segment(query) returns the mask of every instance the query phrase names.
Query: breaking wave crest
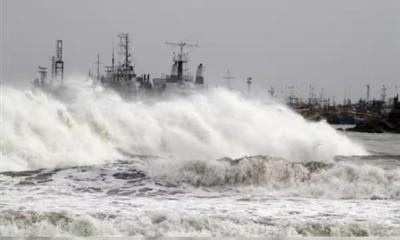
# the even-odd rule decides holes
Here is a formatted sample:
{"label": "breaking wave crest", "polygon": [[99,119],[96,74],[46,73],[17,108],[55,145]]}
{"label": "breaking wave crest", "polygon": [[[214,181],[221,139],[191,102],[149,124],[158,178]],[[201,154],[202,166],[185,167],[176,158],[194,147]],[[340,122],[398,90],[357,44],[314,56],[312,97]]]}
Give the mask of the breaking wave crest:
{"label": "breaking wave crest", "polygon": [[215,161],[198,161],[186,162],[181,165],[172,164],[168,163],[169,167],[161,162],[158,162],[150,167],[152,175],[165,177],[168,181],[173,182],[187,183],[197,187],[242,186],[257,186],[259,191],[265,190],[274,192],[284,196],[290,196],[335,199],[400,199],[400,168],[386,169],[376,166],[346,162],[322,162],[318,161],[300,162],[296,162],[264,156],[254,156],[237,159],[226,158]]}
{"label": "breaking wave crest", "polygon": [[[61,236],[70,237],[97,236],[194,237],[228,236],[232,237],[249,236],[259,237],[302,236],[395,236],[400,234],[396,217],[400,195],[400,168],[386,169],[370,165],[361,165],[349,162],[295,162],[268,156],[259,155],[235,159],[227,158],[216,160],[175,161],[149,156],[137,156],[128,161],[118,161],[101,165],[85,166],[0,173],[0,181],[2,185],[2,203],[4,207],[0,210],[0,236]],[[360,216],[368,216],[370,220],[360,221]],[[380,217],[384,215],[389,217],[384,221]],[[370,211],[378,207],[381,211]]]}
{"label": "breaking wave crest", "polygon": [[137,154],[148,154],[160,156],[167,156],[173,159],[198,160],[215,159],[223,157],[239,157],[247,155],[262,154],[298,161],[319,161],[332,160],[335,155],[362,155],[367,153],[362,147],[336,131],[324,122],[311,123],[284,106],[274,102],[263,102],[244,98],[238,94],[222,89],[214,89],[187,97],[178,97],[156,101],[126,101],[112,92],[96,91],[81,84],[74,84],[74,79],[69,80],[73,88],[73,98],[61,100],[44,93],[18,90],[2,85],[1,120],[0,168],[4,170],[20,170],[94,164],[99,164],[121,158],[120,150]]}
{"label": "breaking wave crest", "polygon": [[400,168],[386,169],[377,166],[347,162],[296,162],[260,155],[235,159],[225,158],[213,161],[187,161],[171,163],[171,160],[156,158],[141,158],[131,161],[122,161],[101,165],[76,167],[60,169],[42,169],[29,171],[11,172],[0,172],[0,181],[11,187],[9,191],[14,192],[13,187],[36,186],[63,186],[62,191],[69,191],[77,194],[94,193],[109,196],[117,195],[122,196],[150,197],[155,196],[171,196],[205,190],[226,192],[233,189],[240,192],[255,192],[271,194],[282,197],[295,197],[325,199],[368,199],[373,200],[400,199]]}

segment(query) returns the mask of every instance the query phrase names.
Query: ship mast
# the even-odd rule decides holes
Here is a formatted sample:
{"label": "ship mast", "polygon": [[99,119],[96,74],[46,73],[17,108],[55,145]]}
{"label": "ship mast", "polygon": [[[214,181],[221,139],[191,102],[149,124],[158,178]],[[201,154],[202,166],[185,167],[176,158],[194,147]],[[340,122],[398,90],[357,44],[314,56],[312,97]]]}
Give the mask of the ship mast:
{"label": "ship mast", "polygon": [[56,49],[56,57],[53,57],[52,60],[52,76],[53,74],[55,79],[60,79],[61,85],[65,84],[64,83],[63,81],[64,73],[64,62],[62,58],[63,47],[63,43],[62,40],[57,40]]}
{"label": "ship mast", "polygon": [[385,103],[386,97],[386,91],[387,89],[385,85],[383,85],[381,91],[382,89],[382,94],[381,95],[383,103],[384,101]]}
{"label": "ship mast", "polygon": [[370,100],[370,86],[368,83],[366,86],[366,103],[368,104]]}
{"label": "ship mast", "polygon": [[120,68],[121,74],[125,80],[125,81],[129,81],[134,77],[135,77],[134,67],[131,63],[130,56],[131,58],[130,45],[129,34],[127,33],[120,33],[118,36],[120,40],[120,44],[119,45],[120,49],[119,54],[121,54],[124,58],[124,62],[120,65],[121,67]]}
{"label": "ship mast", "polygon": [[100,58],[100,54],[97,54],[97,59],[95,63],[96,65],[96,82],[99,82],[101,77],[100,76],[100,63],[101,65]]}
{"label": "ship mast", "polygon": [[231,75],[230,69],[228,69],[227,72],[226,76],[224,76],[224,79],[227,79],[227,83],[228,89],[232,90],[232,84],[231,80],[235,79],[235,77]]}
{"label": "ship mast", "polygon": [[183,79],[183,70],[184,64],[188,62],[187,55],[188,54],[184,52],[184,47],[198,47],[198,44],[191,44],[181,41],[183,42],[166,42],[167,45],[176,46],[174,47],[179,47],[179,51],[180,50],[177,56],[177,57],[174,58],[174,64],[178,65],[177,66],[177,75],[178,81],[182,81]]}

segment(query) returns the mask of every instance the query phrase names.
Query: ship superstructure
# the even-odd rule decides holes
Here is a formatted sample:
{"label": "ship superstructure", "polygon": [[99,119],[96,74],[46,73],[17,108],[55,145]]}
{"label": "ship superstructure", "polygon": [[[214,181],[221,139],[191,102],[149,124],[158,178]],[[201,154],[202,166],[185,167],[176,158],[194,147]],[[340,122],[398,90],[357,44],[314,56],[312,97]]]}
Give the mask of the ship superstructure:
{"label": "ship superstructure", "polygon": [[100,84],[106,88],[110,88],[120,93],[125,96],[134,96],[139,94],[143,90],[149,90],[152,88],[149,74],[138,76],[135,71],[135,67],[131,58],[132,56],[132,50],[130,46],[131,44],[128,33],[122,33],[118,35],[120,40],[118,53],[120,57],[117,63],[116,61],[114,49],[112,55],[111,65],[106,67],[105,75],[100,76],[99,73],[96,77],[95,84]]}
{"label": "ship superstructure", "polygon": [[189,44],[185,42],[180,42],[176,43],[166,42],[166,44],[174,46],[179,48],[178,54],[173,57],[173,63],[171,67],[171,72],[170,74],[160,78],[154,78],[152,82],[153,82],[153,86],[156,91],[161,92],[166,91],[170,93],[177,93],[182,94],[188,93],[192,90],[202,88],[204,85],[204,80],[203,73],[204,69],[203,64],[199,64],[196,71],[195,78],[186,71],[187,67],[188,59],[188,53],[184,52],[184,47],[197,47],[197,44]]}
{"label": "ship superstructure", "polygon": [[[188,73],[187,65],[188,61],[188,53],[184,52],[184,47],[197,47],[197,44],[190,44],[183,42],[174,43],[166,42],[166,44],[179,48],[178,54],[174,55],[170,74],[167,74],[162,77],[150,79],[150,74],[142,74],[138,75],[132,60],[132,53],[131,44],[128,33],[122,33],[118,35],[119,39],[119,49],[118,53],[119,59],[116,59],[114,49],[112,53],[111,65],[107,66],[104,75],[99,74],[99,70],[94,80],[95,85],[101,84],[106,89],[112,89],[119,93],[125,97],[135,97],[143,95],[156,95],[168,93],[172,93],[185,94],[191,92],[192,90],[201,88],[204,84],[204,79],[203,74],[204,68],[202,64],[198,65],[195,76]],[[99,69],[100,59],[97,59],[97,69]]]}
{"label": "ship superstructure", "polygon": [[[179,52],[174,55],[171,68],[171,72],[160,77],[151,79],[150,74],[137,74],[134,63],[132,59],[133,52],[130,39],[128,33],[121,33],[118,35],[119,41],[117,55],[113,48],[111,59],[111,64],[106,66],[104,74],[100,72],[100,55],[97,55],[96,65],[97,65],[96,73],[94,76],[89,70],[89,77],[93,82],[93,86],[101,86],[107,90],[109,89],[115,91],[124,97],[133,98],[140,96],[155,96],[169,94],[188,94],[195,90],[202,89],[205,83],[203,75],[204,68],[203,64],[198,64],[195,74],[190,74],[188,67],[188,53],[183,50],[188,47],[196,47],[199,45],[182,42],[173,43],[168,41],[166,44],[179,48]],[[35,87],[46,91],[57,92],[61,89],[65,89],[64,78],[63,43],[61,39],[56,41],[56,55],[51,58],[51,78],[48,80],[47,68],[39,65],[39,70],[40,78],[35,79],[33,83]]]}

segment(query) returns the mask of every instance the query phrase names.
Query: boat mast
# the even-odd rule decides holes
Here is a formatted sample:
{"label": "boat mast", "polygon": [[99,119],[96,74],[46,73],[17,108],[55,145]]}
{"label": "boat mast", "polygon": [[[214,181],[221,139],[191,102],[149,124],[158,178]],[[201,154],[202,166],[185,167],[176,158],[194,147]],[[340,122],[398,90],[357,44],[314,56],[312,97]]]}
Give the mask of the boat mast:
{"label": "boat mast", "polygon": [[183,81],[183,70],[184,64],[188,62],[187,55],[188,54],[184,52],[184,47],[198,47],[198,44],[191,44],[181,41],[183,42],[166,42],[167,45],[176,46],[174,47],[179,47],[180,50],[177,57],[175,58],[174,59],[174,63],[177,64],[177,75],[178,81]]}

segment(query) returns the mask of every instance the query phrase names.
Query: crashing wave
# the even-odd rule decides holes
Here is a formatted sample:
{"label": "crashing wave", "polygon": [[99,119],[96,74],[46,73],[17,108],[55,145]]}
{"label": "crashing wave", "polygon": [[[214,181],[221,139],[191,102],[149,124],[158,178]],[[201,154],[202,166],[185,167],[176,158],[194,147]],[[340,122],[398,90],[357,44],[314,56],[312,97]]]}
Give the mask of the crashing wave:
{"label": "crashing wave", "polygon": [[281,104],[273,102],[263,102],[252,99],[247,99],[235,93],[222,89],[211,89],[207,92],[185,97],[178,97],[152,102],[138,101],[128,102],[111,92],[97,92],[79,85],[74,88],[75,94],[70,101],[61,100],[39,92],[35,93],[21,91],[2,85],[1,117],[2,127],[0,142],[0,168],[4,170],[25,170],[95,164],[101,164],[122,158],[119,149],[138,154],[145,154],[170,157],[175,160],[214,159],[227,156],[235,158],[247,155],[261,154],[280,157],[297,161],[314,161],[331,160],[337,155],[363,155],[367,152],[359,145],[335,130],[325,122],[311,123]]}
{"label": "crashing wave", "polygon": [[69,186],[73,191],[82,192],[97,192],[112,195],[130,195],[141,196],[148,195],[152,196],[169,194],[173,195],[187,192],[187,186],[199,188],[228,188],[234,187],[238,191],[245,191],[250,187],[255,187],[254,191],[265,192],[273,192],[277,195],[284,196],[336,199],[400,199],[400,168],[385,169],[378,166],[348,162],[319,162],[315,161],[303,162],[295,162],[263,155],[258,155],[239,158],[238,159],[224,158],[212,161],[177,161],[149,156],[136,156],[136,160],[122,161],[102,165],[66,168],[60,169],[42,169],[30,171],[0,173],[0,178],[5,182],[11,181],[10,185],[25,186],[38,186],[42,184]]}
{"label": "crashing wave", "polygon": [[239,186],[258,186],[270,191],[277,191],[283,195],[307,197],[319,197],[335,199],[339,198],[344,199],[362,198],[373,199],[400,199],[400,168],[386,169],[376,166],[347,162],[320,162],[316,161],[300,162],[295,162],[263,155],[259,155],[235,159],[223,158],[216,161],[188,161],[172,163],[168,160],[152,162],[148,168],[151,175],[173,183],[186,183],[198,187]]}

